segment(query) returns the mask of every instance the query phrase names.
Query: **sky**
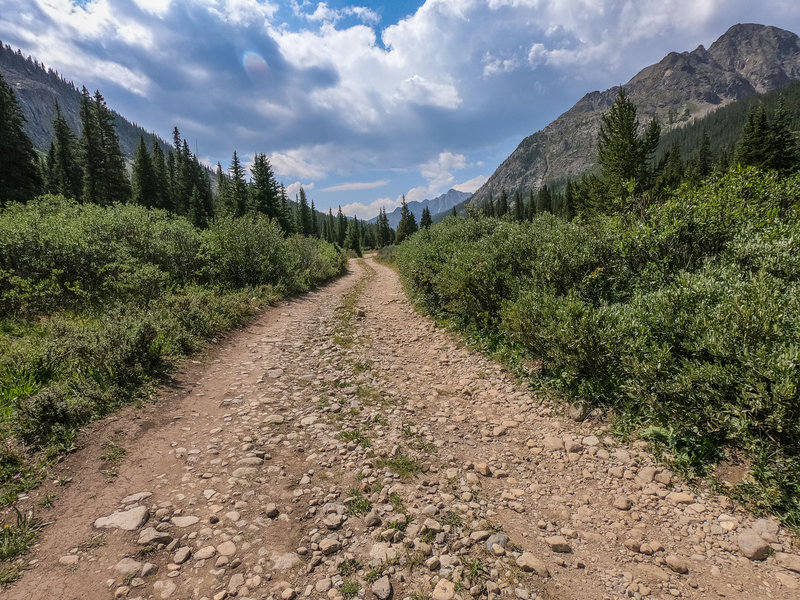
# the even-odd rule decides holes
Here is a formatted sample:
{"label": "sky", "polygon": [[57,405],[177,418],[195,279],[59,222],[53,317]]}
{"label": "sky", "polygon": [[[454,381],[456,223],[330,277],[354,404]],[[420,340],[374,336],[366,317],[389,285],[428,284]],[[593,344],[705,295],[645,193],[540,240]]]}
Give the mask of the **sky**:
{"label": "sky", "polygon": [[771,24],[800,34],[800,3],[795,0],[455,0],[312,1],[306,0],[0,0],[0,39],[91,90],[100,89],[111,108],[168,140],[176,124],[204,163],[228,167],[234,150],[247,162],[257,153],[265,153],[293,198],[301,184],[320,210],[341,206],[346,214],[371,219],[382,206],[391,212],[404,194],[408,200],[430,199],[452,188],[474,192],[526,136],[546,126],[588,92],[627,82],[637,72],[672,51],[689,51],[701,44],[708,46],[736,22]]}

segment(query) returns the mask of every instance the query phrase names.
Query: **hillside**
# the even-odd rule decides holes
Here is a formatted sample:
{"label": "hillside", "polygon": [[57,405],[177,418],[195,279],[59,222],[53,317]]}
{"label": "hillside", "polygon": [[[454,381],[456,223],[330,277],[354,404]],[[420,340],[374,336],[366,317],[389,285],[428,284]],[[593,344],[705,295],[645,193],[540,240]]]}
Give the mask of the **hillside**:
{"label": "hillside", "polygon": [[[81,131],[80,120],[80,91],[73,83],[64,79],[56,72],[31,57],[26,58],[22,53],[0,42],[0,73],[14,90],[26,120],[25,131],[38,151],[47,152],[52,138],[52,123],[56,115],[55,105],[57,101],[72,131],[77,134]],[[116,127],[121,149],[128,159],[132,160],[142,134],[149,141],[155,138],[154,134],[131,122],[112,110],[115,117]],[[165,152],[172,146],[161,138],[157,138]]]}
{"label": "hillside", "polygon": [[[646,67],[623,86],[637,108],[642,122],[656,115],[664,132],[684,125],[736,100],[782,87],[800,78],[800,38],[793,33],[774,27],[751,24],[740,24],[732,27],[707,49],[701,45],[692,52],[670,53],[657,64]],[[601,116],[611,105],[619,90],[617,85],[603,92],[595,91],[587,94],[569,110],[542,130],[527,137],[473,196],[471,203],[481,205],[491,194],[498,195],[503,188],[508,191],[537,189],[544,183],[582,174],[594,166],[596,158],[596,141]]]}
{"label": "hillside", "polygon": [[[419,223],[423,210],[427,207],[432,215],[437,215],[450,211],[454,206],[465,203],[471,198],[471,194],[466,192],[461,192],[451,188],[449,191],[435,198],[421,201],[416,201],[408,202],[408,207]],[[387,215],[389,222],[391,228],[396,229],[400,221],[401,208],[399,207]],[[372,223],[377,222],[377,216],[367,222]]]}

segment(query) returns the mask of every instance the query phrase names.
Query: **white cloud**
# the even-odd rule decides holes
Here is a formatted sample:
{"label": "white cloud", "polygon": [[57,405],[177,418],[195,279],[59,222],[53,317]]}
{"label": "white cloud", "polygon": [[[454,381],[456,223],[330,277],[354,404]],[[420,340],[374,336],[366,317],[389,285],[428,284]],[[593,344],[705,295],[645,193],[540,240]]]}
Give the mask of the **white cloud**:
{"label": "white cloud", "polygon": [[469,193],[473,193],[483,185],[488,179],[488,177],[484,175],[479,175],[462,183],[456,184],[452,186],[455,190]]}
{"label": "white cloud", "polygon": [[339,184],[321,189],[324,192],[347,191],[352,191],[367,190],[385,186],[389,183],[389,180],[377,180],[379,181],[367,182],[352,182]]}
{"label": "white cloud", "polygon": [[444,187],[450,185],[455,179],[452,171],[467,168],[467,163],[466,156],[462,154],[454,154],[450,152],[441,152],[437,159],[421,165],[420,169],[421,175],[428,180],[428,188],[432,193],[436,193]]}
{"label": "white cloud", "polygon": [[305,159],[306,153],[301,149],[276,152],[270,155],[269,159],[274,170],[278,175],[291,176],[313,179],[323,179],[327,174],[324,166],[318,163],[314,164]]}
{"label": "white cloud", "polygon": [[298,197],[301,186],[305,191],[307,193],[314,189],[315,185],[315,182],[303,183],[299,181],[296,181],[285,187],[286,189],[287,198],[293,201],[297,195]]}
{"label": "white cloud", "polygon": [[350,203],[342,206],[342,210],[345,215],[362,219],[371,219],[379,213],[381,208],[385,208],[387,212],[391,212],[401,205],[401,196],[394,200],[385,198],[379,198],[368,204],[357,202]]}
{"label": "white cloud", "polygon": [[173,0],[134,0],[135,4],[144,11],[158,16],[163,17],[169,10]]}

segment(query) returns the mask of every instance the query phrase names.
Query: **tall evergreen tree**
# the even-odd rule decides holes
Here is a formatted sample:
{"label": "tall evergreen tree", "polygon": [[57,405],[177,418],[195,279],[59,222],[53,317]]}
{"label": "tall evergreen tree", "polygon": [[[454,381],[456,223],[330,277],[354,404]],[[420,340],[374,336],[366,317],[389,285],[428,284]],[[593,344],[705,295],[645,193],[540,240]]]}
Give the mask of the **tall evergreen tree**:
{"label": "tall evergreen tree", "polygon": [[151,207],[156,207],[158,204],[158,185],[156,179],[155,170],[143,136],[140,136],[140,142],[135,155],[132,173],[132,198],[134,203],[144,206]]}
{"label": "tall evergreen tree", "polygon": [[311,225],[312,223],[311,235],[316,238],[320,238],[321,236],[319,221],[316,209],[314,200],[312,198],[311,205]]}
{"label": "tall evergreen tree", "polygon": [[42,191],[42,179],[37,158],[32,143],[23,130],[25,120],[14,93],[0,74],[0,204],[7,202],[27,202]]}
{"label": "tall evergreen tree", "polygon": [[648,160],[656,148],[660,134],[660,128],[656,120],[652,119],[646,133],[640,135],[636,109],[621,86],[618,95],[609,112],[603,115],[598,140],[598,161],[601,168],[602,180],[609,194],[617,201],[625,199],[631,182],[635,183],[634,192],[637,193],[646,188],[648,176]]}
{"label": "tall evergreen tree", "polygon": [[520,192],[516,191],[514,198],[514,219],[519,222],[523,221],[525,218],[525,209]]}
{"label": "tall evergreen tree", "polygon": [[401,203],[401,212],[400,221],[397,228],[395,243],[399,244],[412,235],[417,231],[417,225],[415,217],[408,207],[405,197],[403,195]]}
{"label": "tall evergreen tree", "polygon": [[768,168],[772,153],[772,137],[765,108],[761,102],[749,113],[736,153],[736,161],[743,166],[752,166],[762,168]]}
{"label": "tall evergreen tree", "polygon": [[800,168],[800,147],[791,127],[791,117],[785,103],[784,97],[781,96],[775,109],[771,126],[769,162],[769,167],[784,175],[792,173]]}
{"label": "tall evergreen tree", "polygon": [[88,91],[84,86],[81,91],[80,108],[80,115],[82,128],[81,145],[81,160],[83,172],[82,201],[92,203],[101,203],[102,197],[102,181],[104,177],[102,139],[95,113],[93,103]]}
{"label": "tall evergreen tree", "polygon": [[298,229],[300,233],[307,236],[311,236],[313,232],[312,215],[304,189],[301,185],[299,192],[299,225]]}
{"label": "tall evergreen tree", "polygon": [[288,235],[297,232],[292,213],[290,209],[288,200],[285,188],[283,184],[280,184],[279,191],[280,205],[280,209],[278,221],[284,231]]}
{"label": "tall evergreen tree", "polygon": [[358,230],[357,219],[354,219],[348,222],[342,246],[346,249],[355,252],[357,256],[361,257],[362,253]]}
{"label": "tall evergreen tree", "polygon": [[153,167],[153,174],[156,186],[154,205],[157,208],[168,210],[172,210],[169,200],[169,188],[167,168],[164,153],[158,140],[153,136],[153,146],[151,156],[151,160]]}
{"label": "tall evergreen tree", "polygon": [[258,152],[255,156],[252,169],[253,181],[250,189],[251,193],[251,204],[255,210],[279,221],[282,208],[282,200],[280,196],[280,187],[276,179],[267,155]]}
{"label": "tall evergreen tree", "polygon": [[565,220],[571,221],[575,214],[575,198],[574,187],[571,180],[567,180],[564,192],[563,210],[562,215]]}
{"label": "tall evergreen tree", "polygon": [[336,242],[336,222],[332,212],[332,208],[329,208],[329,212],[326,221],[326,241],[332,243]]}
{"label": "tall evergreen tree", "polygon": [[452,215],[453,217],[457,217],[458,215],[457,211],[456,206],[453,206],[452,209]]}
{"label": "tall evergreen tree", "polygon": [[234,151],[231,163],[229,168],[230,178],[226,189],[227,193],[226,204],[228,210],[235,216],[240,217],[244,215],[247,210],[248,194],[247,185],[245,179],[245,171],[239,159],[237,151]]}
{"label": "tall evergreen tree", "polygon": [[343,247],[347,230],[348,224],[347,220],[342,211],[341,206],[339,206],[338,211],[336,218],[336,243]]}
{"label": "tall evergreen tree", "polygon": [[103,168],[102,185],[102,197],[99,203],[108,205],[117,202],[128,202],[131,197],[131,188],[127,172],[124,156],[120,147],[119,140],[116,130],[115,118],[98,89],[94,96],[94,106],[95,114],[101,139]]}
{"label": "tall evergreen tree", "polygon": [[47,193],[60,194],[69,198],[77,199],[81,198],[83,174],[77,156],[77,139],[70,129],[66,120],[60,110],[60,105],[56,102],[56,117],[53,123],[53,139],[48,157],[46,188]]}
{"label": "tall evergreen tree", "polygon": [[536,202],[537,208],[537,213],[552,212],[552,198],[551,191],[545,183],[540,189],[538,193]]}
{"label": "tall evergreen tree", "polygon": [[504,217],[508,212],[509,207],[507,194],[505,189],[502,189],[497,205],[495,207],[495,217]]}
{"label": "tall evergreen tree", "polygon": [[424,206],[420,221],[420,229],[426,229],[432,225],[432,219],[431,214],[428,207]]}

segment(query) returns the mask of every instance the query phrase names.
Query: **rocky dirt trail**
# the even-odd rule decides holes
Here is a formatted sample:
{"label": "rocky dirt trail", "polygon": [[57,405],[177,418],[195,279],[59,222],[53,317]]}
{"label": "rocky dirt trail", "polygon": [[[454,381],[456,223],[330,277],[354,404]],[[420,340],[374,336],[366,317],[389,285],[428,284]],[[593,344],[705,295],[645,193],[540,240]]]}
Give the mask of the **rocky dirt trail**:
{"label": "rocky dirt trail", "polygon": [[[351,262],[351,274],[328,287],[265,312],[255,324],[222,343],[204,364],[192,364],[162,400],[143,409],[126,411],[93,427],[82,449],[63,462],[64,475],[74,477],[66,487],[46,485],[28,500],[57,492],[53,507],[39,516],[54,523],[45,528],[23,577],[0,595],[14,599],[283,599],[400,598],[443,600],[476,598],[563,599],[665,598],[800,598],[800,557],[796,541],[774,521],[747,516],[726,499],[693,492],[639,447],[619,445],[600,421],[573,421],[533,395],[494,362],[469,350],[411,309],[393,271],[369,259]],[[126,452],[111,468],[100,456],[111,441]]]}

